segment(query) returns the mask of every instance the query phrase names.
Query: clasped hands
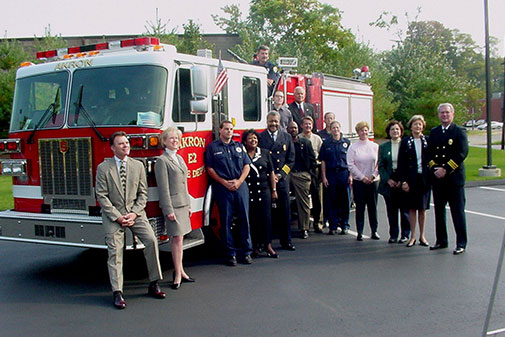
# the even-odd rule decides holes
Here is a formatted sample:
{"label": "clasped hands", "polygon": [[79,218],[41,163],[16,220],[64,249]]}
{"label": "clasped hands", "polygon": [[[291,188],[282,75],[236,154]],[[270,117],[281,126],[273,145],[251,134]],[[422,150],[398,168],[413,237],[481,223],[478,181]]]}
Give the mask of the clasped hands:
{"label": "clasped hands", "polygon": [[121,216],[116,220],[122,227],[129,227],[134,225],[135,220],[137,216],[137,214],[133,213],[128,213],[128,214]]}

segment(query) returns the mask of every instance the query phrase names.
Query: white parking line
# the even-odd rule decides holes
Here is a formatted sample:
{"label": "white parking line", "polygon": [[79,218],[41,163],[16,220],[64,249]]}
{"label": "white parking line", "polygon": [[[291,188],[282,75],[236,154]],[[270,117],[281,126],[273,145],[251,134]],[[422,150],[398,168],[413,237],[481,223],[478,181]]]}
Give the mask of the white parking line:
{"label": "white parking line", "polygon": [[[489,214],[473,211],[465,209],[465,213],[476,215],[480,216],[487,217],[500,220],[505,220],[505,217]],[[430,202],[430,206],[434,207],[434,204]],[[446,206],[446,209],[448,210],[451,208],[448,206]]]}
{"label": "white parking line", "polygon": [[479,188],[483,189],[495,191],[505,192],[505,189],[501,188],[486,187],[482,187],[482,186]]}

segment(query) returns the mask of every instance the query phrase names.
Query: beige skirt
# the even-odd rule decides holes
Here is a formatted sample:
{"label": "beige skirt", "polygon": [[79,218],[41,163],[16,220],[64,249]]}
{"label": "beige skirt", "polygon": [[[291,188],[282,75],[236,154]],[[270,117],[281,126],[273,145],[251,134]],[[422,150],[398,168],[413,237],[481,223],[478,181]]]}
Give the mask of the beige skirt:
{"label": "beige skirt", "polygon": [[174,212],[177,219],[174,221],[169,220],[165,215],[165,223],[167,231],[167,235],[172,236],[182,236],[187,234],[192,231],[191,224],[189,214],[189,206],[183,206],[185,207],[174,208]]}

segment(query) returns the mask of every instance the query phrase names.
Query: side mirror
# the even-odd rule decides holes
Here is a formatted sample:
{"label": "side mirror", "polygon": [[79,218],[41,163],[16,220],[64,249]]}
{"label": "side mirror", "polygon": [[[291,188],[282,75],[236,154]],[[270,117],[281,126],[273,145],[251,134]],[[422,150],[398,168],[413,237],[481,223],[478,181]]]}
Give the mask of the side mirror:
{"label": "side mirror", "polygon": [[200,114],[206,114],[208,111],[208,98],[204,98],[206,99],[196,100],[191,100],[190,103],[191,114],[197,115]]}
{"label": "side mirror", "polygon": [[208,67],[198,66],[196,65],[191,67],[191,91],[192,97],[196,100],[203,100],[207,98],[208,92]]}

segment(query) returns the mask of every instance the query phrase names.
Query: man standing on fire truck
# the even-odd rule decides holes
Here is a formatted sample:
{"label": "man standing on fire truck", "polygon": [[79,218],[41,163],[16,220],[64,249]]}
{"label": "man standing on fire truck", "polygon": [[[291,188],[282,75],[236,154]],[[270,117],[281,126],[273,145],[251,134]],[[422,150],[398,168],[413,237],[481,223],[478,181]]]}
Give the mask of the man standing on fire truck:
{"label": "man standing on fire truck", "polygon": [[[234,267],[237,263],[237,252],[241,255],[243,264],[252,264],[252,245],[249,227],[249,191],[247,186],[244,182],[249,173],[251,161],[244,149],[241,143],[232,140],[233,132],[233,124],[229,121],[224,121],[220,123],[219,134],[220,138],[212,142],[205,151],[205,163],[207,171],[213,180],[212,186],[215,194],[214,196],[218,207],[221,227],[220,231],[221,239],[224,245],[227,256],[226,264]],[[237,216],[240,246],[240,249],[236,246],[232,231],[233,213]]]}
{"label": "man standing on fire truck", "polygon": [[256,59],[250,64],[255,65],[262,66],[266,68],[268,72],[267,79],[268,88],[270,97],[272,93],[276,82],[279,79],[280,75],[278,71],[278,67],[276,65],[269,61],[269,47],[264,45],[260,45],[256,55]]}
{"label": "man standing on fire truck", "polygon": [[106,160],[98,165],[96,179],[96,195],[102,211],[103,227],[105,231],[105,239],[108,249],[108,270],[113,293],[113,302],[115,307],[122,310],[127,306],[123,296],[123,254],[125,229],[129,228],[144,244],[144,254],[147,265],[150,283],[148,290],[148,294],[155,298],[161,299],[165,298],[165,293],[161,291],[158,282],[162,278],[157,239],[144,211],[148,197],[147,183],[144,165],[140,162],[129,157],[130,147],[127,135],[124,131],[119,131],[112,134],[110,138],[110,144],[114,157]]}

